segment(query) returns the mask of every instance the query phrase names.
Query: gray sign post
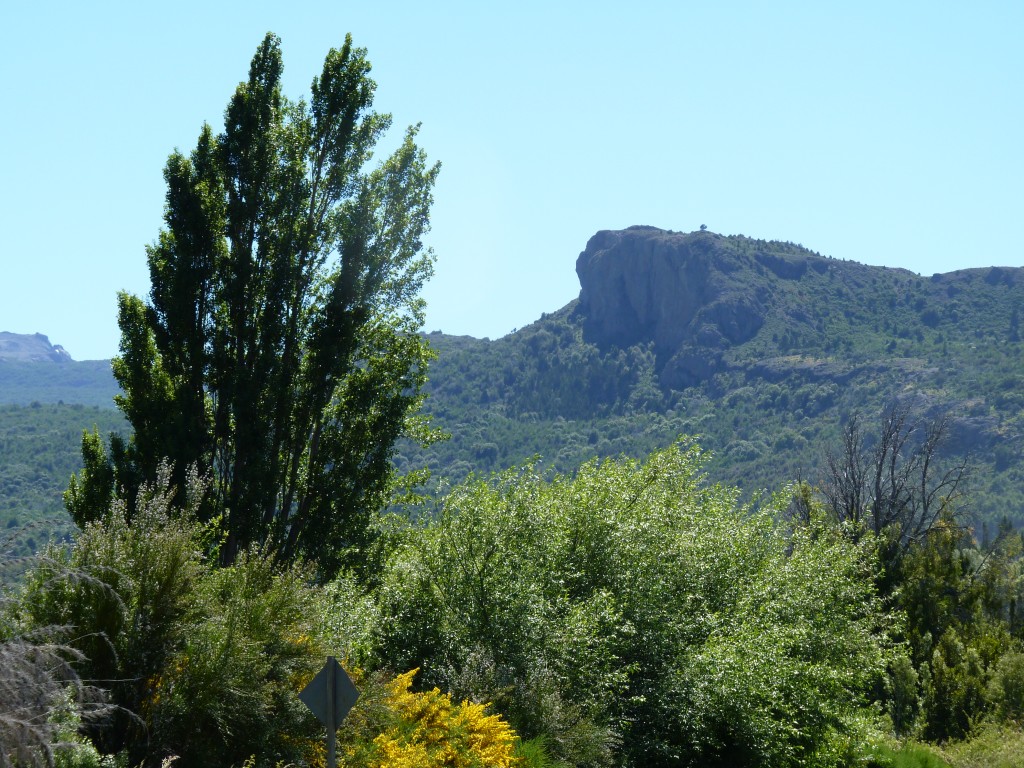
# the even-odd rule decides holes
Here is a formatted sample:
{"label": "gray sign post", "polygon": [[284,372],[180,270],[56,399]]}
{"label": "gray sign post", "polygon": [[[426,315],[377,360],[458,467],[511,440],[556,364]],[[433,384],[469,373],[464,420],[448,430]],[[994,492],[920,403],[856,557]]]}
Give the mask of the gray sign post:
{"label": "gray sign post", "polygon": [[327,728],[327,768],[336,768],[336,731],[358,698],[359,693],[345,671],[332,655],[320,671],[299,694],[300,699]]}

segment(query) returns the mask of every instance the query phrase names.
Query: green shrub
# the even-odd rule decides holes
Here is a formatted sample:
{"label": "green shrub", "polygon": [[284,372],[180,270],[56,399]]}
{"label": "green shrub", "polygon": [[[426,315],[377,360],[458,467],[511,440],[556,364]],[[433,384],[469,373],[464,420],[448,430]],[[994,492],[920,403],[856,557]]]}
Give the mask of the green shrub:
{"label": "green shrub", "polygon": [[[55,551],[29,577],[19,605],[22,619],[28,626],[66,626],[72,628],[70,644],[80,656],[75,668],[80,676],[105,688],[113,710],[83,724],[83,731],[103,754],[124,753],[129,765],[159,765],[163,758],[177,755],[179,766],[240,765],[249,755],[258,755],[258,765],[303,759],[318,731],[315,720],[296,697],[331,649],[321,617],[329,611],[325,597],[312,588],[309,574],[297,568],[279,570],[257,552],[250,552],[230,568],[217,569],[203,558],[210,544],[207,530],[196,522],[189,509],[172,509],[174,494],[165,471],[160,482],[142,491],[130,526],[119,501],[104,521],[88,525],[69,552]],[[202,494],[202,486],[195,477],[183,496],[194,504]]]}
{"label": "green shrub", "polygon": [[899,654],[894,657],[889,670],[888,710],[896,735],[905,736],[911,733],[916,725],[922,704],[920,693],[920,678],[909,657],[903,654]]}
{"label": "green shrub", "polygon": [[840,765],[851,735],[860,728],[859,711],[885,672],[886,621],[872,585],[873,562],[867,545],[853,545],[842,533],[819,526],[790,529],[779,523],[787,498],[773,499],[756,508],[738,505],[735,490],[704,484],[700,450],[678,445],[643,462],[613,461],[587,463],[573,476],[545,481],[529,468],[465,484],[450,494],[438,522],[423,528],[391,561],[380,590],[379,661],[393,668],[423,665],[424,681],[477,700],[493,701],[526,740],[542,737],[554,758],[572,765]]}
{"label": "green shrub", "polygon": [[985,671],[978,652],[973,648],[964,644],[954,629],[949,629],[943,634],[932,655],[929,673],[925,679],[924,692],[925,738],[936,742],[967,737],[975,724],[984,714],[987,708]]}
{"label": "green shrub", "polygon": [[299,760],[322,739],[322,730],[296,695],[318,670],[327,654],[326,640],[316,634],[314,619],[321,609],[306,574],[293,568],[278,573],[268,559],[253,552],[240,558],[234,566],[209,570],[195,591],[199,617],[184,628],[180,641],[160,672],[147,680],[147,694],[140,711],[149,728],[151,742],[163,745],[165,752],[178,755],[182,765],[234,765],[253,754],[276,760]]}
{"label": "green shrub", "polygon": [[[169,515],[172,495],[165,472],[163,482],[141,490],[136,521],[129,527],[123,505],[117,503],[103,522],[89,525],[70,550],[52,549],[27,580],[20,608],[28,627],[63,626],[71,628],[70,644],[82,656],[75,666],[80,676],[106,689],[113,708],[106,716],[85,722],[83,729],[102,753],[113,754],[129,748],[131,761],[137,763],[147,755],[148,728],[141,716],[147,681],[162,670],[180,642],[183,630],[196,619],[195,590],[203,569],[199,530],[186,511],[180,519]],[[201,485],[193,478],[192,498],[201,493]]]}
{"label": "green shrub", "polygon": [[545,737],[537,737],[530,740],[517,742],[515,755],[520,761],[521,768],[564,768],[564,764],[558,762],[551,757]]}
{"label": "green shrub", "polygon": [[996,664],[989,686],[989,696],[995,706],[997,716],[1003,720],[1024,721],[1024,653],[1016,652],[1008,652],[1002,656]]}
{"label": "green shrub", "polygon": [[944,757],[957,768],[1024,768],[1024,731],[1018,726],[990,725],[981,728],[969,740],[948,743],[941,750]]}
{"label": "green shrub", "polygon": [[883,745],[876,746],[868,759],[866,768],[950,768],[950,764],[944,760],[929,748],[918,744],[909,743],[898,748],[894,748]]}

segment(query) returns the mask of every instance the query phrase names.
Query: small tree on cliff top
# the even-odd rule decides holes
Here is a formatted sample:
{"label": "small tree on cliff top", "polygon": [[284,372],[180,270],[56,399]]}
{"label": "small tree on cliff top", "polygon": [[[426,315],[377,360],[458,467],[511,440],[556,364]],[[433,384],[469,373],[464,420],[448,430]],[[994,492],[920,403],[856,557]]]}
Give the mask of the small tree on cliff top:
{"label": "small tree on cliff top", "polygon": [[430,352],[417,333],[422,324],[421,286],[432,272],[432,253],[421,248],[438,165],[429,166],[410,129],[400,147],[372,171],[365,170],[374,146],[391,121],[371,109],[375,86],[365,54],[347,38],[342,49],[328,52],[321,75],[313,80],[310,103],[288,101],[281,93],[282,62],[279,39],[268,33],[253,58],[247,81],[240,84],[226,109],[224,131],[217,135],[205,124],[192,154],[171,153],[166,165],[166,227],[147,251],[152,286],[148,303],[124,292],[119,298],[120,354],[112,363],[124,394],[115,399],[134,430],[128,441],[112,436],[109,453],[96,433],[83,438],[85,468],[66,491],[66,504],[79,526],[104,514],[115,493],[131,502],[142,483],[153,480],[161,460],[169,459],[179,485],[191,465],[210,475],[213,485],[203,516],[221,516],[226,537],[219,554],[226,564],[253,542],[263,542],[280,559],[313,558],[328,576],[343,564],[342,550],[355,551],[366,542],[368,517],[388,502],[394,479],[391,458],[395,441],[405,435],[429,436],[425,423],[416,418]]}

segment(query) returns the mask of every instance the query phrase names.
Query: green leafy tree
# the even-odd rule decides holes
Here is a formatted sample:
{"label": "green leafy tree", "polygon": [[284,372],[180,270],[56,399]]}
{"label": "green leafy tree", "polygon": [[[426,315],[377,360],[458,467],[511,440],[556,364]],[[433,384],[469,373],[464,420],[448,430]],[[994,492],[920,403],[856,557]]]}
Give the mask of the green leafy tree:
{"label": "green leafy tree", "polygon": [[853,543],[843,532],[817,522],[825,512],[814,508],[811,522],[793,527],[781,521],[788,497],[778,496],[754,507],[738,504],[736,490],[704,482],[704,457],[695,446],[678,445],[639,461],[588,462],[573,475],[545,480],[530,468],[466,482],[449,495],[437,520],[416,532],[396,551],[378,593],[377,655],[389,668],[421,667],[423,682],[475,700],[491,701],[525,739],[542,739],[557,760],[580,766],[839,766],[851,744],[863,736],[862,713],[891,656],[890,623],[870,577],[877,565],[869,542]]}
{"label": "green leafy tree", "polygon": [[[1014,692],[1019,684],[1019,671],[1014,661],[1020,648],[1012,633],[1016,601],[1019,595],[1019,537],[1005,530],[989,549],[978,549],[971,536],[946,516],[935,525],[924,540],[910,546],[894,578],[900,589],[893,595],[893,607],[907,617],[903,634],[915,665],[921,709],[913,714],[922,735],[936,741],[965,738],[984,717],[1015,718]],[[916,695],[909,685],[902,695]],[[900,685],[894,673],[894,689]],[[913,726],[913,717],[904,721]]]}
{"label": "green leafy tree", "polygon": [[66,491],[66,504],[79,526],[101,517],[115,494],[130,501],[166,457],[173,468],[172,485],[181,488],[192,465],[214,480],[202,517],[222,517],[226,538],[220,550],[223,565],[232,563],[252,542],[266,542],[271,553],[285,562],[301,556],[316,560],[327,575],[343,565],[342,551],[356,552],[367,543],[369,516],[388,502],[395,478],[391,460],[395,442],[406,434],[430,440],[426,422],[416,418],[430,350],[417,333],[423,322],[420,288],[432,271],[432,254],[421,246],[438,165],[429,166],[411,127],[395,153],[368,171],[374,145],[389,126],[391,117],[371,111],[375,86],[365,52],[350,42],[328,52],[321,75],[313,80],[310,103],[289,101],[281,93],[282,60],[279,40],[268,33],[226,109],[224,131],[218,135],[206,124],[190,157],[175,151],[166,163],[166,227],[147,251],[152,286],[148,302],[127,293],[119,295],[120,354],[112,364],[124,394],[115,399],[134,430],[130,440],[111,439],[109,451],[95,435],[84,438],[85,468]]}

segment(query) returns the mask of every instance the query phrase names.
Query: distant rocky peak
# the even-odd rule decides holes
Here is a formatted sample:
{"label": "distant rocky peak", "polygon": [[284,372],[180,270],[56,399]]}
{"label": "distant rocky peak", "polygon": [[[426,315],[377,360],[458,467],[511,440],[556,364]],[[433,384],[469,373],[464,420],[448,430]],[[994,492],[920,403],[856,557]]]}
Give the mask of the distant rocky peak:
{"label": "distant rocky peak", "polygon": [[705,230],[683,235],[651,227],[632,227],[625,230],[597,232],[577,260],[576,269],[581,283],[580,306],[589,340],[601,345],[627,346],[634,343],[652,341],[660,352],[671,352],[700,337],[701,347],[740,343],[758,331],[762,314],[757,297],[749,294],[741,276],[747,260],[722,236]]}
{"label": "distant rocky peak", "polygon": [[54,362],[59,363],[73,361],[70,355],[61,345],[52,345],[47,336],[39,333],[33,334],[18,334],[4,331],[0,333],[0,361],[35,362]]}
{"label": "distant rocky peak", "polygon": [[794,244],[754,240],[740,236],[725,236],[703,229],[689,233],[679,233],[648,226],[635,226],[622,230],[597,232],[580,255],[575,266],[581,286],[578,308],[586,341],[603,348],[626,348],[635,344],[653,344],[662,382],[673,387],[689,386],[709,377],[719,368],[724,352],[753,338],[763,326],[774,302],[779,284],[800,281],[810,269],[818,273],[828,270],[828,260]]}

